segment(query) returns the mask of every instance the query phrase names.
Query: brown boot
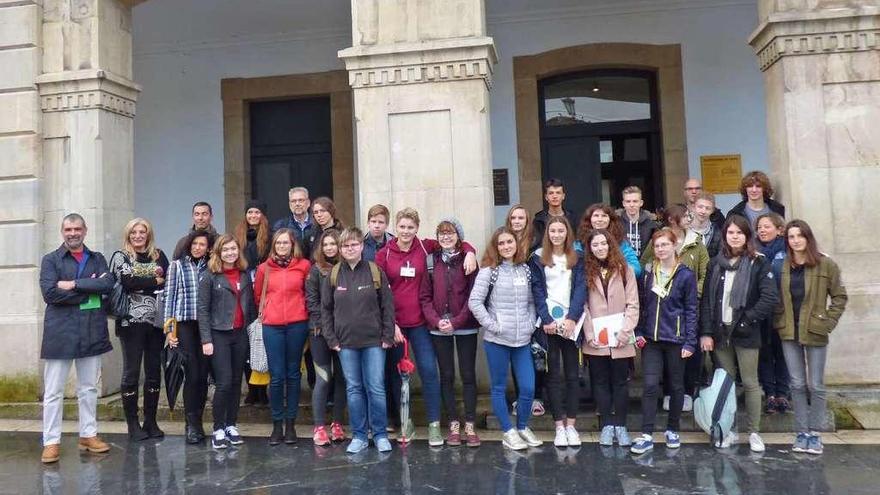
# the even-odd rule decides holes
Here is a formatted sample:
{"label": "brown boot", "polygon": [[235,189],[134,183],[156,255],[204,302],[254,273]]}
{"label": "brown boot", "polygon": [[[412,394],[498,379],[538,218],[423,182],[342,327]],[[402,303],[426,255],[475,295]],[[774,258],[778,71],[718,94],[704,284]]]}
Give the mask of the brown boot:
{"label": "brown boot", "polygon": [[78,447],[80,451],[87,451],[93,453],[105,453],[110,450],[110,446],[106,443],[102,441],[98,436],[85,438],[81,437],[79,439]]}
{"label": "brown boot", "polygon": [[43,447],[41,458],[41,462],[47,464],[54,463],[58,461],[60,457],[60,444],[50,444]]}

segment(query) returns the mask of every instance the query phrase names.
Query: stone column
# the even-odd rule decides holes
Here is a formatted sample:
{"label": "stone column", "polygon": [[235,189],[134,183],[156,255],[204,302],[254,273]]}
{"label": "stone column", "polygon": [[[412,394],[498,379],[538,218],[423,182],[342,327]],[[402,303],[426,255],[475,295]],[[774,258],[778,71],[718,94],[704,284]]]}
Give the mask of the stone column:
{"label": "stone column", "polygon": [[[115,0],[44,0],[42,30],[43,44],[42,74],[36,78],[42,115],[42,140],[43,172],[41,183],[43,252],[56,248],[60,242],[59,230],[61,217],[74,210],[85,216],[89,229],[86,243],[92,249],[103,252],[109,261],[110,254],[121,246],[123,225],[133,217],[133,121],[136,98],[140,89],[132,80],[131,8],[128,3]],[[105,395],[118,390],[121,373],[121,357],[118,340],[112,337],[117,350],[104,356],[101,394]]]}
{"label": "stone column", "polygon": [[41,71],[42,22],[43,10],[41,1],[0,2],[0,74],[0,378],[14,381],[24,388],[39,381],[39,354],[42,301],[37,284],[40,254],[42,250],[41,233],[42,211],[40,188],[43,175],[41,137],[42,125],[39,101],[35,80]]}
{"label": "stone column", "polygon": [[481,250],[493,224],[489,99],[493,65],[497,59],[492,38],[486,36],[485,9],[483,0],[399,0],[392,2],[372,0],[352,0],[352,46],[338,53],[345,62],[353,92],[356,135],[356,158],[357,223],[364,225],[366,210],[374,203],[384,203],[394,212],[406,206],[416,207],[421,215],[421,236],[432,236],[438,219],[452,214],[463,222],[467,239]]}
{"label": "stone column", "polygon": [[775,186],[790,218],[802,218],[812,226],[821,248],[840,265],[849,294],[849,306],[832,338],[827,368],[829,383],[877,383],[880,379],[880,363],[875,359],[880,351],[880,307],[876,303],[880,298],[880,244],[877,239],[880,228],[880,211],[876,200],[880,185],[880,13],[876,0],[850,0],[846,2],[807,0],[762,0],[758,3],[761,23],[750,38],[765,79],[770,167]]}

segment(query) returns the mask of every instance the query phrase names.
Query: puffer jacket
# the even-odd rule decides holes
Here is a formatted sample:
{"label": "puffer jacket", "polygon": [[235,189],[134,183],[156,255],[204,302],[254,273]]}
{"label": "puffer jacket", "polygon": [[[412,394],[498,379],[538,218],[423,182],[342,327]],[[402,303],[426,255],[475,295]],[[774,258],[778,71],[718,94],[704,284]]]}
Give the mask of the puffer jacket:
{"label": "puffer jacket", "polygon": [[775,310],[773,320],[773,328],[778,332],[782,340],[794,340],[803,345],[814,346],[824,346],[828,344],[830,334],[836,327],[846,307],[848,296],[842,281],[839,267],[830,257],[823,255],[816,267],[805,267],[804,279],[805,289],[804,301],[801,306],[797,328],[794,322],[793,307],[790,289],[791,267],[785,258],[773,261],[773,271],[780,285],[780,301]]}
{"label": "puffer jacket", "polygon": [[257,268],[254,284],[254,302],[257,308],[261,302],[263,281],[268,272],[268,281],[262,323],[266,325],[285,325],[296,322],[307,321],[309,317],[306,305],[305,284],[311,265],[309,261],[303,258],[292,259],[286,267],[280,267],[271,257]]}
{"label": "puffer jacket", "polygon": [[[484,329],[484,340],[497,344],[512,347],[520,347],[529,344],[535,327],[536,313],[534,301],[530,285],[530,274],[528,264],[516,264],[506,261],[497,267],[486,267],[481,269],[476,278],[468,303],[471,312]],[[493,276],[493,271],[497,272],[497,278],[490,291],[490,282]]]}
{"label": "puffer jacket", "polygon": [[[731,345],[744,348],[761,348],[761,328],[763,321],[771,316],[778,301],[778,290],[771,269],[770,261],[759,253],[751,262],[746,308],[734,310],[732,325],[734,329],[726,331],[721,321],[724,278],[726,274],[720,265],[722,254],[711,260],[705,282],[701,303],[700,326],[700,336],[712,336],[716,342],[716,347]],[[717,270],[723,270],[717,280],[718,286],[712,289],[713,272]],[[713,290],[715,294],[714,301],[712,296]]]}
{"label": "puffer jacket", "polygon": [[694,352],[696,348],[697,338],[698,300],[695,274],[685,264],[679,264],[673,274],[667,297],[661,299],[652,289],[654,282],[654,271],[646,271],[640,301],[640,319],[635,334],[651,341],[679,344],[684,349]]}

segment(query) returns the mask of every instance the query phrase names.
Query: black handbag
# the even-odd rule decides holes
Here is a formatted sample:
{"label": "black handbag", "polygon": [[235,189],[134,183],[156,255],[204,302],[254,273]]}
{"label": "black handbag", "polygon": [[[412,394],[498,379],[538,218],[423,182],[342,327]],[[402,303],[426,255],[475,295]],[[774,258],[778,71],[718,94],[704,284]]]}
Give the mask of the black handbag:
{"label": "black handbag", "polygon": [[112,316],[123,319],[129,319],[130,301],[127,293],[119,280],[116,280],[108,298],[108,311]]}

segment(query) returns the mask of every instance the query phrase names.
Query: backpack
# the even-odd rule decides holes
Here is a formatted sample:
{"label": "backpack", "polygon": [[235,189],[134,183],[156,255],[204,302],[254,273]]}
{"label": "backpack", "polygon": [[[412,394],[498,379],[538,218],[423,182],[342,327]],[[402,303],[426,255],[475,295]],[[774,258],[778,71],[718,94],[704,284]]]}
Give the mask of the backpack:
{"label": "backpack", "polygon": [[734,379],[724,369],[720,368],[715,370],[712,382],[709,386],[699,390],[698,397],[694,400],[693,409],[695,422],[710,436],[711,444],[720,447],[724,438],[730,434],[734,423],[737,408]]}
{"label": "backpack", "polygon": [[[381,289],[381,277],[379,267],[373,261],[368,261],[374,288],[378,291]],[[335,289],[337,286],[338,277],[340,269],[341,263],[337,263],[331,268],[330,275],[330,281],[331,287]]]}

